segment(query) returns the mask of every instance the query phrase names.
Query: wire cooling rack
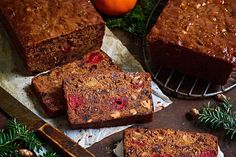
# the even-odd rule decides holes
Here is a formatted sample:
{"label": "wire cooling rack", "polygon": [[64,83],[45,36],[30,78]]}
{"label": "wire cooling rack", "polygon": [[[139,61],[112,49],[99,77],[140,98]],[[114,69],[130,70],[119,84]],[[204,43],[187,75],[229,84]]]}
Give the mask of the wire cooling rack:
{"label": "wire cooling rack", "polygon": [[[147,70],[151,73],[153,79],[159,86],[163,91],[174,96],[175,96],[188,99],[199,98],[204,98],[214,96],[218,94],[224,93],[236,87],[236,71],[233,72],[226,85],[222,86],[223,85],[217,85],[210,82],[204,81],[200,79],[190,76],[184,74],[176,71],[172,69],[170,69],[160,66],[153,66],[152,63],[149,52],[147,48],[146,42],[146,38],[144,38],[143,41],[143,53]],[[149,29],[155,21],[155,20],[158,16],[163,8],[166,2],[167,1],[161,1],[159,0],[154,8],[151,15],[148,20],[146,27]]]}

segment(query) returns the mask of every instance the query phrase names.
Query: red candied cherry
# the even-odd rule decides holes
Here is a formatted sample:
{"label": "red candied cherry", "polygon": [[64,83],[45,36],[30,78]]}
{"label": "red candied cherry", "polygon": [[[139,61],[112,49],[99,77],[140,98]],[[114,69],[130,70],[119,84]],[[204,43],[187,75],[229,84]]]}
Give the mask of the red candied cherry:
{"label": "red candied cherry", "polygon": [[132,88],[136,89],[140,89],[144,87],[144,83],[142,82],[140,83],[134,83],[132,84]]}
{"label": "red candied cherry", "polygon": [[199,157],[216,157],[216,155],[215,151],[211,150],[207,150],[209,151],[205,151],[200,154]]}
{"label": "red candied cherry", "polygon": [[87,62],[91,64],[98,64],[102,59],[103,61],[103,57],[101,53],[97,52],[91,52],[88,57],[88,58]]}
{"label": "red candied cherry", "polygon": [[71,44],[68,42],[64,43],[61,47],[61,50],[65,53],[69,53],[71,49]]}
{"label": "red candied cherry", "polygon": [[145,143],[141,142],[143,141],[138,141],[133,139],[132,138],[131,143],[137,145],[141,147],[145,146]]}
{"label": "red candied cherry", "polygon": [[84,101],[83,97],[82,97],[77,94],[68,94],[67,98],[68,100],[68,105],[73,109],[84,104]]}
{"label": "red candied cherry", "polygon": [[128,98],[126,97],[122,97],[118,98],[112,98],[110,101],[111,106],[115,109],[121,111],[119,110],[124,110],[126,107],[128,102]]}
{"label": "red candied cherry", "polygon": [[155,153],[154,153],[149,157],[160,157],[160,155],[159,155]]}

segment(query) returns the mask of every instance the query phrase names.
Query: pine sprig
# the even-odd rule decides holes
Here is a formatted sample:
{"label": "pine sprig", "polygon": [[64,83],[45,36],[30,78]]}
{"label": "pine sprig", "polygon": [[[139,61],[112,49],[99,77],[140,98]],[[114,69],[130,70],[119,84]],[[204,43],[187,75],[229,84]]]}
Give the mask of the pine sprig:
{"label": "pine sprig", "polygon": [[6,133],[2,130],[1,129],[0,138],[0,156],[7,156],[11,157],[12,156],[16,156],[16,152],[15,151],[19,146],[20,144],[15,142],[15,139],[17,139],[17,135],[15,131],[16,130],[8,130],[10,131]]}
{"label": "pine sprig", "polygon": [[109,18],[105,20],[108,27],[110,28],[114,28],[116,27],[121,28],[126,31],[139,36],[144,36],[147,34],[146,25],[148,18],[150,15],[156,3],[156,0],[139,0],[139,1],[135,8],[130,12],[122,17],[116,18]]}
{"label": "pine sprig", "polygon": [[27,129],[23,124],[15,122],[17,121],[15,120],[11,121],[9,121],[7,125],[7,129],[10,131],[14,131],[17,136],[16,138],[15,136],[15,140],[21,141],[21,143],[24,143],[28,149],[29,148],[31,150],[37,149],[35,150],[39,151],[41,149],[42,145],[42,144],[37,137],[36,137],[34,132]]}
{"label": "pine sprig", "polygon": [[[10,157],[21,156],[19,152],[23,148],[30,151],[34,151],[38,153],[41,149],[42,151],[42,145],[41,141],[37,138],[34,132],[27,129],[26,126],[20,123],[19,123],[15,120],[9,120],[5,129],[0,130],[0,156],[5,156]],[[47,152],[41,156],[40,157],[56,157],[58,156],[54,153],[47,153]]]}
{"label": "pine sprig", "polygon": [[38,156],[39,157],[58,157],[60,156],[55,153],[51,152],[47,152],[43,154]]}
{"label": "pine sprig", "polygon": [[221,96],[221,101],[220,103],[215,105],[211,105],[210,103],[202,108],[199,112],[198,119],[200,123],[206,126],[209,126],[214,129],[221,129],[225,130],[226,134],[227,135],[231,138],[229,139],[235,139],[236,137],[236,113],[232,112],[232,103],[229,98],[224,97],[226,96]]}

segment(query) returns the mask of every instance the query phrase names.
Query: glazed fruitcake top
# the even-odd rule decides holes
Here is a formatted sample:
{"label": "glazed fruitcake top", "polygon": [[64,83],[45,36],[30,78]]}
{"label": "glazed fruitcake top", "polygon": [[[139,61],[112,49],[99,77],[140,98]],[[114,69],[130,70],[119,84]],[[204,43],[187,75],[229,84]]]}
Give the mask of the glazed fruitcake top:
{"label": "glazed fruitcake top", "polygon": [[192,49],[201,53],[226,60],[228,62],[236,63],[236,1],[234,0],[169,0],[168,4],[164,9],[148,36],[147,39],[149,42],[153,42],[157,40],[161,40],[165,42],[170,43]]}
{"label": "glazed fruitcake top", "polygon": [[100,122],[129,117],[141,115],[148,115],[153,113],[153,107],[151,97],[151,79],[150,74],[146,73],[137,73],[113,72],[111,73],[93,74],[89,75],[70,77],[64,81],[64,91],[68,109],[67,113],[70,124],[75,125]]}
{"label": "glazed fruitcake top", "polygon": [[71,33],[87,26],[99,24],[103,23],[103,21],[99,14],[95,10],[91,2],[87,0],[0,0],[0,7],[3,13],[6,18],[10,23],[12,28],[17,34],[23,46],[32,46],[45,40],[65,35]]}
{"label": "glazed fruitcake top", "polygon": [[217,157],[218,151],[218,141],[216,137],[212,135],[204,133],[194,133],[181,131],[177,131],[169,129],[137,129],[133,128],[125,130],[124,135],[124,139],[125,157],[135,157],[139,156],[144,157]]}

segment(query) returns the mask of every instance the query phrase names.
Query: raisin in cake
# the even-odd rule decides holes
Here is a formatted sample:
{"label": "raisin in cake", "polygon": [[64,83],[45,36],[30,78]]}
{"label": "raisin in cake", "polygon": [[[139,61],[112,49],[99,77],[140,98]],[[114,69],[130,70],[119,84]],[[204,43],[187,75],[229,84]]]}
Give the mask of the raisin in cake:
{"label": "raisin in cake", "polygon": [[174,69],[187,74],[192,75],[211,82],[222,85],[226,83],[232,72],[236,66],[236,0],[170,0],[169,1],[153,27],[147,37],[147,42],[151,57],[154,64],[162,65],[169,68]]}
{"label": "raisin in cake", "polygon": [[151,98],[151,76],[147,73],[135,73],[115,72],[110,73],[92,74],[71,77],[64,80],[64,90],[65,96],[67,103],[67,108],[68,120],[71,128],[95,128],[116,126],[121,125],[125,125],[135,123],[140,123],[149,122],[152,120],[153,112],[153,106]]}
{"label": "raisin in cake", "polygon": [[0,0],[0,12],[1,22],[5,25],[9,35],[22,56],[29,72],[32,73],[36,73],[51,69],[56,66],[73,61],[82,55],[83,53],[99,49],[101,48],[105,27],[104,22],[93,6],[91,2],[87,0],[14,0]]}
{"label": "raisin in cake", "polygon": [[61,67],[58,67],[46,73],[38,75],[32,79],[32,86],[35,92],[41,103],[43,108],[48,116],[51,117],[57,116],[65,111],[64,106],[64,99],[62,87],[62,82],[64,78],[69,76],[72,74],[77,74],[81,75],[87,73],[95,73],[101,71],[120,71],[120,68],[112,62],[111,58],[106,54],[100,50],[98,51],[94,51],[87,54],[81,59],[65,65]]}
{"label": "raisin in cake", "polygon": [[218,151],[218,141],[216,137],[212,135],[204,133],[196,133],[180,131],[177,131],[169,129],[138,129],[132,128],[124,131],[124,152],[126,157],[135,157],[139,156],[146,157],[217,157]]}

